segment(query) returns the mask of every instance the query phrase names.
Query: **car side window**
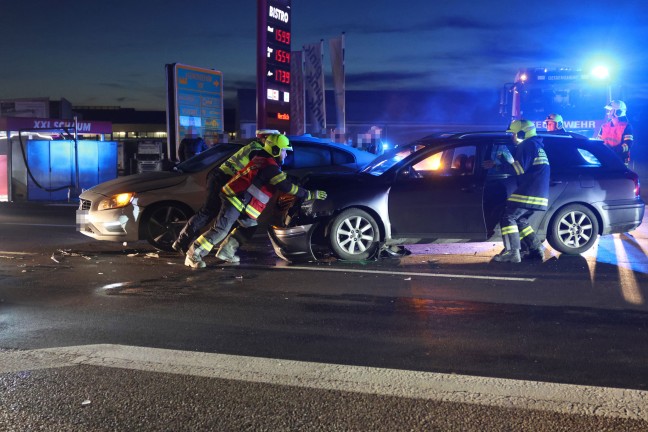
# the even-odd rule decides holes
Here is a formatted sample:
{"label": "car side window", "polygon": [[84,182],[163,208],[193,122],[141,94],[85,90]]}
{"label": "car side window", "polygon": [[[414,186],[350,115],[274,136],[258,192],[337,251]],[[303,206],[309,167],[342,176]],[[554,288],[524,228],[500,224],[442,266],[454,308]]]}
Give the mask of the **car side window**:
{"label": "car side window", "polygon": [[434,153],[413,165],[413,169],[419,176],[426,177],[449,176],[458,176],[473,175],[475,171],[476,146],[462,146],[447,149]]}
{"label": "car side window", "polygon": [[[289,167],[294,169],[315,167],[328,166],[332,164],[332,158],[330,149],[307,145],[300,145],[299,147],[295,146],[292,157],[292,160],[286,162],[290,163]],[[288,152],[289,155],[292,152]]]}
{"label": "car side window", "polygon": [[487,170],[487,175],[502,175],[502,170],[501,166],[503,162],[503,158],[501,155],[508,153],[515,155],[516,150],[514,144],[509,140],[505,141],[496,141],[493,145],[490,154],[486,159],[489,159],[495,162],[495,166]]}
{"label": "car side window", "polygon": [[583,161],[582,165],[589,166],[600,167],[601,163],[596,156],[587,150],[581,148],[577,148],[578,152],[582,158],[584,160]]}
{"label": "car side window", "polygon": [[355,159],[353,155],[344,151],[335,149],[331,149],[333,161],[333,165],[351,164],[355,162]]}

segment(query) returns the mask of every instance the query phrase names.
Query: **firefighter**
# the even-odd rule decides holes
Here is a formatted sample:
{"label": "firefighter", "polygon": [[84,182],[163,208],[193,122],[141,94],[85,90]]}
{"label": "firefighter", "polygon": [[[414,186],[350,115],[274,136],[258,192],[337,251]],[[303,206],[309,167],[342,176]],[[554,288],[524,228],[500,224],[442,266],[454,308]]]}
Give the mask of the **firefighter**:
{"label": "firefighter", "polygon": [[181,254],[185,255],[190,245],[195,239],[203,228],[213,219],[217,216],[220,205],[220,190],[238,171],[248,164],[251,158],[258,152],[263,150],[263,145],[268,135],[280,133],[276,130],[262,129],[256,131],[256,139],[244,146],[217,168],[211,171],[208,175],[207,196],[203,205],[196,214],[191,217],[187,222],[180,233],[177,240],[172,244],[172,248]]}
{"label": "firefighter", "polygon": [[[288,150],[293,150],[286,135],[272,134],[265,140],[264,149],[251,158],[250,162],[236,173],[221,189],[221,208],[217,218],[212,228],[197,239],[191,246],[186,254],[185,265],[194,268],[202,268],[206,266],[203,259],[214,247],[225,239],[235,223],[240,220],[242,226],[248,226],[248,220],[256,221],[272,196],[276,189],[301,199],[311,200],[315,199],[322,200],[326,199],[326,192],[319,190],[310,191],[293,184],[280,169]],[[221,247],[218,253],[235,255],[237,244],[232,242],[231,234]]]}
{"label": "firefighter", "polygon": [[605,145],[611,148],[622,160],[628,167],[630,160],[630,151],[633,144],[633,134],[632,127],[626,115],[627,108],[625,103],[620,100],[613,100],[603,108],[607,109],[606,116],[606,122],[602,125],[598,134],[598,138],[604,141]]}
{"label": "firefighter", "polygon": [[[504,211],[500,221],[501,231],[505,249],[493,259],[498,262],[510,262],[517,263],[521,262],[520,248],[522,242],[528,249],[527,259],[544,259],[544,248],[527,220],[535,211],[546,211],[548,204],[550,172],[550,165],[544,150],[542,138],[537,136],[534,124],[530,121],[521,119],[512,122],[507,131],[512,133],[512,138],[516,146],[515,158],[509,151],[505,152],[500,156],[508,163],[502,165],[506,170],[516,175],[517,188],[507,199]],[[490,169],[496,165],[495,161],[488,160],[483,162],[484,168]]]}
{"label": "firefighter", "polygon": [[553,114],[549,114],[545,120],[546,130],[551,133],[557,135],[568,135],[564,128],[564,123],[563,119],[561,115],[556,113],[551,113]]}

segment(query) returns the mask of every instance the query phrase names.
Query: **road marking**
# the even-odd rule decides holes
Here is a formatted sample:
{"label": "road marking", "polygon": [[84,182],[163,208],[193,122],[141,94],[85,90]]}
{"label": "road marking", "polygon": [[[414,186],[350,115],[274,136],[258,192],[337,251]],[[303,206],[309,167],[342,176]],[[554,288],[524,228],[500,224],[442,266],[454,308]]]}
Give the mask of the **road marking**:
{"label": "road marking", "polygon": [[3,221],[0,225],[8,225],[27,226],[48,227],[61,227],[72,228],[76,228],[76,225],[62,224],[48,224],[26,223],[4,222]]}
{"label": "road marking", "polygon": [[0,351],[0,373],[12,373],[33,370],[86,365],[175,374],[309,388],[462,403],[509,408],[542,410],[561,413],[641,420],[648,421],[648,395],[647,391],[471,376],[309,362],[129,346],[102,344],[21,351]]}
{"label": "road marking", "polygon": [[427,277],[450,278],[478,279],[493,280],[513,281],[526,282],[535,282],[537,278],[506,277],[502,276],[484,276],[476,275],[454,274],[423,273],[419,272],[401,272],[374,270],[347,269],[316,267],[284,266],[274,266],[275,269],[298,270],[334,272],[355,273],[382,274],[404,276],[414,276]]}
{"label": "road marking", "polygon": [[7,251],[0,251],[0,254],[5,255],[36,255],[36,253],[25,252]]}

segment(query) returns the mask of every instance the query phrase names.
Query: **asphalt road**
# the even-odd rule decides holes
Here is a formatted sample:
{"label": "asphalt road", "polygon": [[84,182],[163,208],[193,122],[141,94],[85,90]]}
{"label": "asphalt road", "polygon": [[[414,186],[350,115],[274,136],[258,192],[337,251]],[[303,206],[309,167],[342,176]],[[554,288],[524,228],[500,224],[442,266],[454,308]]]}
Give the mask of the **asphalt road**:
{"label": "asphalt road", "polygon": [[0,429],[89,430],[561,430],[645,430],[648,426],[648,296],[647,223],[631,234],[604,237],[586,257],[566,257],[549,250],[544,263],[503,264],[490,262],[501,246],[493,244],[411,246],[412,256],[352,264],[334,260],[290,266],[275,257],[266,238],[257,239],[242,250],[242,265],[223,265],[211,257],[206,270],[198,271],[184,268],[182,256],[156,251],[145,243],[124,245],[94,241],[75,232],[73,207],[0,204]]}

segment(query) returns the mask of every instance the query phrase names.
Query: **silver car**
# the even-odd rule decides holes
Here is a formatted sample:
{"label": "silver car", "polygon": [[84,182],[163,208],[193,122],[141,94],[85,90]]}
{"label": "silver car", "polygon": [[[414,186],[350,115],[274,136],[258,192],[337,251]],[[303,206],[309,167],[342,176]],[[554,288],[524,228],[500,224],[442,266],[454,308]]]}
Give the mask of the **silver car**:
{"label": "silver car", "polygon": [[[240,148],[242,144],[227,143],[218,145],[178,165],[171,171],[148,172],[122,177],[102,183],[82,193],[77,214],[77,230],[83,234],[98,240],[122,242],[145,240],[159,249],[168,250],[187,220],[202,206],[206,197],[207,175]],[[294,151],[290,153],[282,168],[290,175],[297,178],[313,172],[330,171],[357,171],[376,158],[373,154],[306,135],[290,138]]]}

